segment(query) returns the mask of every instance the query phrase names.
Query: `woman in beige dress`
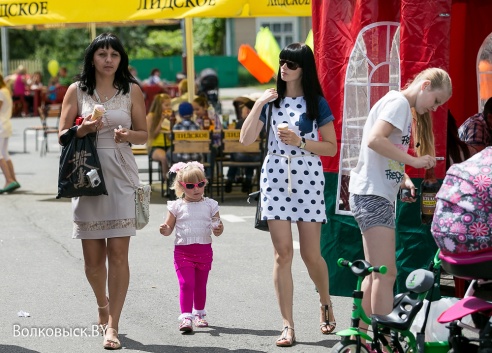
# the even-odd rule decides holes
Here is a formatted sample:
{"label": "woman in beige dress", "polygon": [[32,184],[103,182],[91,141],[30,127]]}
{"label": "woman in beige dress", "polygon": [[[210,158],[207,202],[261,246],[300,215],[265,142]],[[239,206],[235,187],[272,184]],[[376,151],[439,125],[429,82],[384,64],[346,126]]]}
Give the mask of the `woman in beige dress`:
{"label": "woman in beige dress", "polygon": [[[63,101],[60,122],[60,136],[73,126],[77,117],[84,118],[77,131],[78,138],[97,131],[97,149],[108,195],[79,197],[72,199],[74,229],[73,238],[82,239],[86,276],[96,296],[99,318],[98,322],[104,335],[104,349],[120,349],[121,345],[118,337],[119,321],[129,284],[129,275],[128,254],[130,237],[136,234],[135,221],[134,186],[139,184],[138,169],[129,144],[144,144],[147,140],[144,97],[140,88],[128,69],[128,57],[119,39],[114,34],[102,33],[87,48],[84,56],[83,69],[76,82],[70,85]],[[91,120],[93,108],[97,103],[105,107],[104,116]]]}

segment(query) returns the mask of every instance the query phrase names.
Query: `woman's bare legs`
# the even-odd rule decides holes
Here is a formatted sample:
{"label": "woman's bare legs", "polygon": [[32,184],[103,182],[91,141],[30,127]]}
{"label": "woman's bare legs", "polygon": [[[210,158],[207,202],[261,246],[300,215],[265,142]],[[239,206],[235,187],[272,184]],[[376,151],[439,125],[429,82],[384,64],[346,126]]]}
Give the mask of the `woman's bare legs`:
{"label": "woman's bare legs", "polygon": [[153,160],[159,161],[161,165],[163,181],[167,178],[168,169],[168,164],[166,155],[166,151],[160,148],[155,148],[151,156]]}
{"label": "woman's bare legs", "polygon": [[[291,269],[293,256],[293,250],[291,226],[291,221],[269,220],[268,223],[272,241],[274,248],[274,259],[273,278],[278,302],[283,321],[283,327],[290,327],[294,328],[293,313],[293,282]],[[289,330],[288,337],[293,333]]]}
{"label": "woman's bare legs", "polygon": [[[299,232],[300,252],[302,258],[308,270],[308,272],[318,291],[321,305],[330,305],[329,310],[329,322],[335,322],[334,314],[331,305],[331,300],[329,292],[329,277],[327,264],[321,254],[320,244],[321,230],[321,223],[311,222],[297,222]],[[325,322],[324,308],[322,308],[320,322]],[[326,330],[330,329],[328,326]]]}
{"label": "woman's bare legs", "polygon": [[[82,240],[83,251],[84,255],[86,276],[94,292],[99,307],[103,307],[107,304],[106,289],[106,282],[108,285],[108,289],[110,301],[109,311],[99,310],[99,323],[108,323],[108,327],[112,328],[116,330],[108,330],[105,337],[110,340],[114,339],[119,328],[119,320],[128,289],[129,279],[128,251],[129,247],[130,237],[122,237],[120,238],[108,238],[106,243],[106,239],[86,240]],[[108,260],[108,271],[106,268],[106,257]]]}
{"label": "woman's bare legs", "polygon": [[[88,281],[91,286],[96,297],[97,305],[98,307],[102,308],[107,305],[106,287],[107,278],[106,259],[106,239],[82,239],[82,244],[85,266],[85,273]],[[107,324],[109,319],[109,307],[105,310],[99,310],[99,317],[98,324]]]}
{"label": "woman's bare legs", "polygon": [[13,165],[11,161],[11,160],[6,161],[4,158],[0,159],[0,168],[5,178],[5,183],[4,187],[15,181],[16,181],[15,176],[13,169]]}
{"label": "woman's bare legs", "polygon": [[362,291],[364,291],[364,296],[362,305],[367,315],[376,314],[384,315],[391,312],[393,304],[393,288],[396,277],[395,238],[395,230],[391,228],[380,226],[368,228],[363,234],[363,243],[365,259],[374,266],[378,266],[385,265],[388,270],[386,274],[373,273],[365,278],[362,285]]}
{"label": "woman's bare legs", "polygon": [[108,289],[110,301],[108,328],[112,328],[115,330],[107,330],[106,339],[111,339],[116,338],[116,333],[119,328],[119,321],[121,313],[125,300],[129,284],[129,279],[130,275],[129,268],[128,257],[130,237],[121,237],[117,238],[107,238],[107,245],[108,267]]}
{"label": "woman's bare legs", "polygon": [[13,180],[16,181],[17,181],[16,176],[14,170],[13,164],[11,159],[8,159],[10,160],[6,161],[8,169]]}

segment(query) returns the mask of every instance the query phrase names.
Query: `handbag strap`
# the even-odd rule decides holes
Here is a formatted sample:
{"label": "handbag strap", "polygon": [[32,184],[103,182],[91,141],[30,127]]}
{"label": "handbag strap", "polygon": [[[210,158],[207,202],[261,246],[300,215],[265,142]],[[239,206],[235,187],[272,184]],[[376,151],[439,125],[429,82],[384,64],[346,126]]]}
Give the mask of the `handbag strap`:
{"label": "handbag strap", "polygon": [[265,153],[265,157],[268,152],[269,132],[270,134],[271,124],[271,120],[273,105],[273,103],[269,103],[269,108],[266,123],[267,125],[266,134]]}

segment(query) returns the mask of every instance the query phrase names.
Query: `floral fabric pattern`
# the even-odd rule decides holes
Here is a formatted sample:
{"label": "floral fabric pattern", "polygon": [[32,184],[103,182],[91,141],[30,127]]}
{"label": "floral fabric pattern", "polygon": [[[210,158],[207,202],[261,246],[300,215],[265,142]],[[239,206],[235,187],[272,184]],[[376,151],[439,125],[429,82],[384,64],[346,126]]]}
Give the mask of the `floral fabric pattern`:
{"label": "floral fabric pattern", "polygon": [[492,147],[488,147],[465,162],[453,165],[449,168],[441,188],[436,196],[437,203],[431,230],[435,240],[442,253],[447,255],[469,253],[474,253],[492,250],[492,186]]}

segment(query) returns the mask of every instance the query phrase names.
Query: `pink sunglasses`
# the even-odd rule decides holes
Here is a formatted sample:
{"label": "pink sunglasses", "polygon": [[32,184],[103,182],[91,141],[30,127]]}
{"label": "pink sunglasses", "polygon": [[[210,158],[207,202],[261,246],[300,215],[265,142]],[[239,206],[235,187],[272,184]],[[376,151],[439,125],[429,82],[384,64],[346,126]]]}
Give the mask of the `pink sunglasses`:
{"label": "pink sunglasses", "polygon": [[201,188],[205,186],[206,180],[203,180],[197,183],[187,183],[179,181],[180,184],[187,189],[189,189],[191,190],[195,188]]}

